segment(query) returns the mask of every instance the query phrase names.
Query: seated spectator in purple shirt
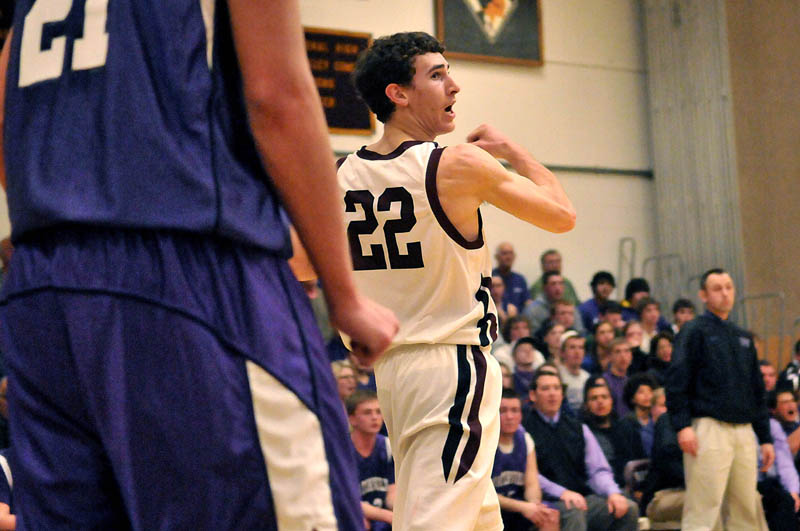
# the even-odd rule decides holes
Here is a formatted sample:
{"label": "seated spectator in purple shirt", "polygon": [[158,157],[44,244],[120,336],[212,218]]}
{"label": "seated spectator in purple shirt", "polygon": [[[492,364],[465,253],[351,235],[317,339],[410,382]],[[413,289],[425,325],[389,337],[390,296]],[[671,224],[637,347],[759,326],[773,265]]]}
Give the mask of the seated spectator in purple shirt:
{"label": "seated spectator in purple shirt", "polygon": [[624,417],[630,410],[630,409],[623,399],[623,393],[625,384],[628,378],[628,368],[631,366],[632,356],[630,344],[623,338],[617,338],[612,341],[611,346],[611,356],[608,370],[602,374],[609,386],[614,402],[615,411],[620,418]]}
{"label": "seated spectator in purple shirt", "polygon": [[614,326],[608,321],[600,321],[595,328],[594,335],[587,338],[587,354],[581,366],[591,374],[601,374],[606,370],[610,361],[611,349],[611,342],[614,340],[616,332]]}
{"label": "seated spectator in purple shirt", "polygon": [[560,414],[563,398],[563,386],[559,375],[548,372],[537,371],[532,384],[532,391],[535,395],[535,407],[525,419],[524,426],[535,442],[540,478],[540,483],[545,499],[556,501],[555,506],[560,512],[562,529],[584,529],[597,530],[620,529],[633,531],[637,529],[638,506],[621,494],[610,467],[591,430],[579,421]]}
{"label": "seated spectator in purple shirt", "polygon": [[612,274],[606,271],[598,271],[593,276],[590,285],[594,296],[580,304],[578,308],[585,330],[593,330],[600,318],[600,309],[608,300],[616,285],[615,280]]}
{"label": "seated spectator in purple shirt", "polygon": [[623,392],[623,399],[631,409],[630,413],[620,421],[627,424],[640,436],[642,448],[646,457],[651,457],[653,441],[655,420],[651,414],[653,392],[657,385],[647,373],[640,373],[630,377],[626,383]]}
{"label": "seated spectator in purple shirt", "polygon": [[543,504],[533,439],[521,426],[522,412],[520,397],[512,389],[503,389],[500,405],[500,437],[492,472],[492,478],[499,500],[504,527],[506,531],[529,531],[533,522],[539,530],[559,531],[559,512]]}
{"label": "seated spectator in purple shirt", "polygon": [[759,453],[759,471],[757,487],[762,499],[762,504],[769,529],[782,530],[798,529],[797,513],[800,508],[800,480],[792,458],[784,431],[778,421],[770,418],[770,430],[773,440],[775,455],[775,459],[771,467],[765,472],[762,468],[761,457]]}
{"label": "seated spectator in purple shirt", "polygon": [[587,381],[584,390],[585,403],[581,417],[586,425],[590,428],[613,471],[615,482],[619,485],[624,484],[624,468],[629,461],[645,457],[640,438],[635,428],[629,423],[622,423],[613,410],[613,401],[607,383],[603,377],[596,376]]}
{"label": "seated spectator in purple shirt", "polygon": [[513,304],[505,300],[504,299],[506,289],[505,287],[505,283],[502,277],[498,275],[493,275],[490,289],[490,293],[497,309],[498,323],[498,328],[501,330],[508,318],[518,315],[518,308]]}
{"label": "seated spectator in purple shirt", "polygon": [[780,381],[777,386],[775,391],[767,394],[767,405],[773,417],[778,421],[787,437],[787,441],[792,454],[796,459],[800,454],[800,415],[798,412],[798,404],[790,382],[786,381]]}
{"label": "seated spectator in purple shirt", "polygon": [[529,294],[525,277],[511,270],[516,257],[514,249],[511,243],[507,242],[503,242],[497,246],[495,257],[497,261],[497,266],[492,271],[492,276],[500,276],[503,280],[505,284],[505,292],[503,298],[503,304],[512,303],[519,311],[523,310],[529,298]]}

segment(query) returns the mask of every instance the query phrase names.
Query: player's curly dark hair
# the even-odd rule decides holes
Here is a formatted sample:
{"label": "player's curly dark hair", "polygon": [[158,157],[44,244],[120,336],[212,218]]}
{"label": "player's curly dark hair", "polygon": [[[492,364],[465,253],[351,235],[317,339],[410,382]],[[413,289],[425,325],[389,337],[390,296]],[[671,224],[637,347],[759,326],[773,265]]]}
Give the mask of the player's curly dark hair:
{"label": "player's curly dark hair", "polygon": [[386,86],[393,83],[406,85],[410,83],[415,73],[413,61],[416,56],[428,53],[443,53],[446,49],[435,37],[423,32],[405,32],[379,38],[368,48],[359,55],[353,74],[353,81],[361,97],[381,122],[385,123],[391,116],[395,109],[395,105],[385,94]]}

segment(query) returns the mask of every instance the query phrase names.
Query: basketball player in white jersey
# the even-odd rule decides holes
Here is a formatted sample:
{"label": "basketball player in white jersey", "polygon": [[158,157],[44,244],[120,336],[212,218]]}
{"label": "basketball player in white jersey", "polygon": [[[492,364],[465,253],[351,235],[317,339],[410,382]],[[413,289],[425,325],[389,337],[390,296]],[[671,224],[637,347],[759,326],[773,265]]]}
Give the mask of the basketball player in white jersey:
{"label": "basketball player in white jersey", "polygon": [[[489,293],[491,281],[490,253],[484,241],[479,207],[485,200],[527,222],[553,232],[569,231],[576,221],[573,207],[555,176],[517,144],[485,124],[469,134],[468,143],[445,148],[438,147],[435,138],[454,129],[454,105],[459,88],[449,73],[441,44],[426,33],[402,33],[379,39],[360,57],[353,77],[360,94],[385,125],[383,138],[340,161],[338,176],[345,207],[346,225],[358,287],[397,314],[401,326],[387,353],[375,363],[378,394],[396,460],[397,493],[394,510],[394,529],[437,530],[502,529],[499,506],[490,476],[499,436],[500,367],[488,351],[497,329],[496,309]],[[519,174],[507,172],[497,159],[506,159]]]}

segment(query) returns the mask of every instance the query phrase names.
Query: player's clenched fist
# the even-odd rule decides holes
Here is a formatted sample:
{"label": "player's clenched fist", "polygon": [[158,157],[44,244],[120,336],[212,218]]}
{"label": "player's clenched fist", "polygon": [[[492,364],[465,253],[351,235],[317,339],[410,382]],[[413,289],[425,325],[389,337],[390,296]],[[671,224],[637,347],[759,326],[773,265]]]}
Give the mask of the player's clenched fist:
{"label": "player's clenched fist", "polygon": [[331,320],[334,326],[339,330],[350,336],[353,353],[366,365],[372,365],[388,347],[399,329],[399,323],[392,311],[361,295],[357,295],[354,299],[343,301],[337,301],[336,305],[331,312]]}

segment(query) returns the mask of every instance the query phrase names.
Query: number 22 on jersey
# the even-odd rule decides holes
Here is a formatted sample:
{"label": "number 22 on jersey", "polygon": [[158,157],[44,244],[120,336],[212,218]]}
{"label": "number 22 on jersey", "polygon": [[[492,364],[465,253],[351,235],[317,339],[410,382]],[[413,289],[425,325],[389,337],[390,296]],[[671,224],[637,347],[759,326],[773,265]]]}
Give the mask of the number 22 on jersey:
{"label": "number 22 on jersey", "polygon": [[[387,269],[386,253],[388,254],[390,269],[414,269],[424,267],[421,244],[419,241],[406,243],[407,254],[401,254],[397,240],[397,234],[410,232],[416,223],[412,195],[404,187],[389,187],[379,196],[376,204],[374,195],[368,190],[348,190],[344,198],[346,212],[356,212],[356,205],[360,205],[364,213],[364,219],[351,221],[347,228],[348,239],[353,263],[355,270],[376,270]],[[384,252],[384,245],[379,243],[370,245],[370,254],[364,254],[360,240],[360,235],[373,235],[379,224],[375,213],[377,205],[377,212],[388,212],[393,203],[400,203],[400,218],[385,220],[383,227],[385,246],[388,253]]]}
{"label": "number 22 on jersey", "polygon": [[[25,17],[21,40],[19,68],[19,88],[25,87],[42,81],[59,78],[64,70],[67,45],[67,36],[63,35],[51,38],[48,49],[43,49],[43,36],[45,25],[65,21],[73,8],[74,0],[37,0]],[[70,67],[72,71],[87,70],[105,65],[108,47],[108,35],[106,28],[108,0],[83,0],[83,34],[78,38],[73,37],[72,58]]]}

